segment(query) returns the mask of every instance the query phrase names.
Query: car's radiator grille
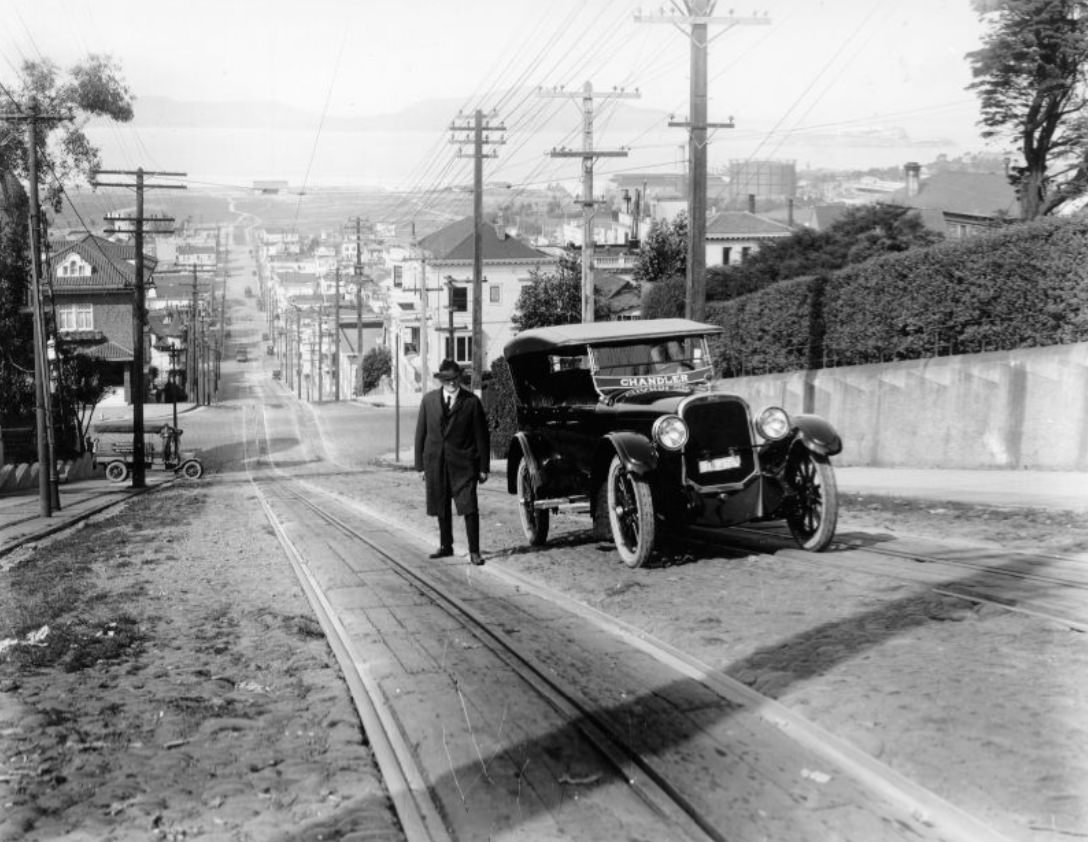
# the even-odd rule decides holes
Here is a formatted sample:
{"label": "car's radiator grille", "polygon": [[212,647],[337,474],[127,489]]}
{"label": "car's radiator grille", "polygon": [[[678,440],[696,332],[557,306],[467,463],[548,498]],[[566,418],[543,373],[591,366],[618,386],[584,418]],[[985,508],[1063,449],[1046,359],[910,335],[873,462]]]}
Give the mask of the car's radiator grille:
{"label": "car's radiator grille", "polygon": [[684,450],[687,479],[701,485],[710,485],[741,482],[756,469],[747,407],[742,403],[734,400],[696,401],[683,409],[683,417],[689,428],[689,441]]}

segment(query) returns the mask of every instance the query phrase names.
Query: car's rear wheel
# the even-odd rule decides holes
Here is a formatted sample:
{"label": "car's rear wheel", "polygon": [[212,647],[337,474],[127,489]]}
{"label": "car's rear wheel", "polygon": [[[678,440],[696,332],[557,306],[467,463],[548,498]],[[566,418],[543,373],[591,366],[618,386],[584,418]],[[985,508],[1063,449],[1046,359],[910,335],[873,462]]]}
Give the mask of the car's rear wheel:
{"label": "car's rear wheel", "polygon": [[517,491],[519,503],[519,514],[523,531],[531,546],[540,546],[546,544],[550,525],[550,514],[548,510],[535,508],[535,499],[528,462],[523,458],[519,464],[517,476]]}
{"label": "car's rear wheel", "polygon": [[792,535],[802,549],[816,552],[824,550],[833,539],[837,523],[838,507],[838,492],[833,470],[826,456],[814,453],[804,448],[799,448],[790,458],[786,473],[786,480],[792,492],[792,499],[786,514],[786,520]]}
{"label": "car's rear wheel", "polygon": [[621,558],[628,567],[635,568],[642,566],[649,558],[652,552],[655,538],[654,510],[651,489],[645,480],[627,470],[618,456],[614,456],[610,466],[607,481],[607,495],[609,516],[614,542]]}
{"label": "car's rear wheel", "polygon": [[110,481],[117,483],[125,481],[129,475],[129,470],[126,464],[121,461],[112,461],[107,464],[105,471],[106,478]]}

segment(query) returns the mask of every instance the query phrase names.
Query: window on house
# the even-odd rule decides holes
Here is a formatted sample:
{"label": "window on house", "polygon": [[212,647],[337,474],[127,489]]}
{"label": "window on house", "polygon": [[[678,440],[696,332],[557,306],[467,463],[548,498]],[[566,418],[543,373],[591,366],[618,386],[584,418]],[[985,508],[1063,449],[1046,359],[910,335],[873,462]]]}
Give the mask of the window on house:
{"label": "window on house", "polygon": [[77,303],[73,304],[59,304],[56,309],[58,330],[88,330],[93,329],[93,306],[89,303]]}
{"label": "window on house", "polygon": [[463,286],[457,286],[455,285],[450,288],[450,309],[455,312],[467,312],[468,308],[468,288]]}
{"label": "window on house", "polygon": [[452,344],[448,335],[445,339],[445,357],[451,358],[460,363],[472,363],[473,336],[466,334],[464,335],[456,335]]}
{"label": "window on house", "polygon": [[393,265],[393,284],[395,288],[403,288],[403,265]]}
{"label": "window on house", "polygon": [[727,266],[730,264],[731,252],[731,247],[724,247],[722,250],[722,264]]}
{"label": "window on house", "polygon": [[489,286],[489,301],[493,304],[497,304],[501,302],[501,287],[496,284]]}
{"label": "window on house", "polygon": [[741,264],[746,263],[752,251],[751,247],[745,246],[741,248]]}

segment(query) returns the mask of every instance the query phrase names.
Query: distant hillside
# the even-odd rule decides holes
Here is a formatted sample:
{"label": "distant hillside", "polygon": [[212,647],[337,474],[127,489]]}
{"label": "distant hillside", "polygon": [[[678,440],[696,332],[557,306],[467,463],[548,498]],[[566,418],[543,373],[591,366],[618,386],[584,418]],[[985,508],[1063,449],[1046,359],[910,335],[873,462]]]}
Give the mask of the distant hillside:
{"label": "distant hillside", "polygon": [[[135,101],[133,125],[139,128],[159,128],[180,127],[204,129],[314,129],[320,121],[320,109],[308,110],[273,101],[241,102],[184,101],[155,96],[142,96]],[[330,131],[441,131],[446,129],[464,103],[454,99],[432,99],[411,104],[394,113],[361,117],[326,116],[324,128]],[[622,131],[630,129],[641,130],[656,119],[664,126],[669,116],[664,112],[634,107],[620,102],[608,120],[609,129]]]}

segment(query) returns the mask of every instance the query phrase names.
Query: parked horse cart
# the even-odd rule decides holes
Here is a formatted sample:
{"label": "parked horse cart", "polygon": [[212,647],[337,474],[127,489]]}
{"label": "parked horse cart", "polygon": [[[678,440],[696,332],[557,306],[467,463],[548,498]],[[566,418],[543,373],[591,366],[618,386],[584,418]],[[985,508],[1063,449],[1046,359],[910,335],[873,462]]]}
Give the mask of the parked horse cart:
{"label": "parked horse cart", "polygon": [[[189,479],[198,479],[203,475],[204,467],[196,451],[184,451],[180,449],[180,441],[183,430],[167,423],[145,426],[144,445],[144,460],[145,470],[158,467]],[[130,477],[134,465],[133,452],[133,424],[128,421],[102,421],[92,426],[92,448],[96,463],[104,463],[106,476],[111,482],[122,483]]]}

